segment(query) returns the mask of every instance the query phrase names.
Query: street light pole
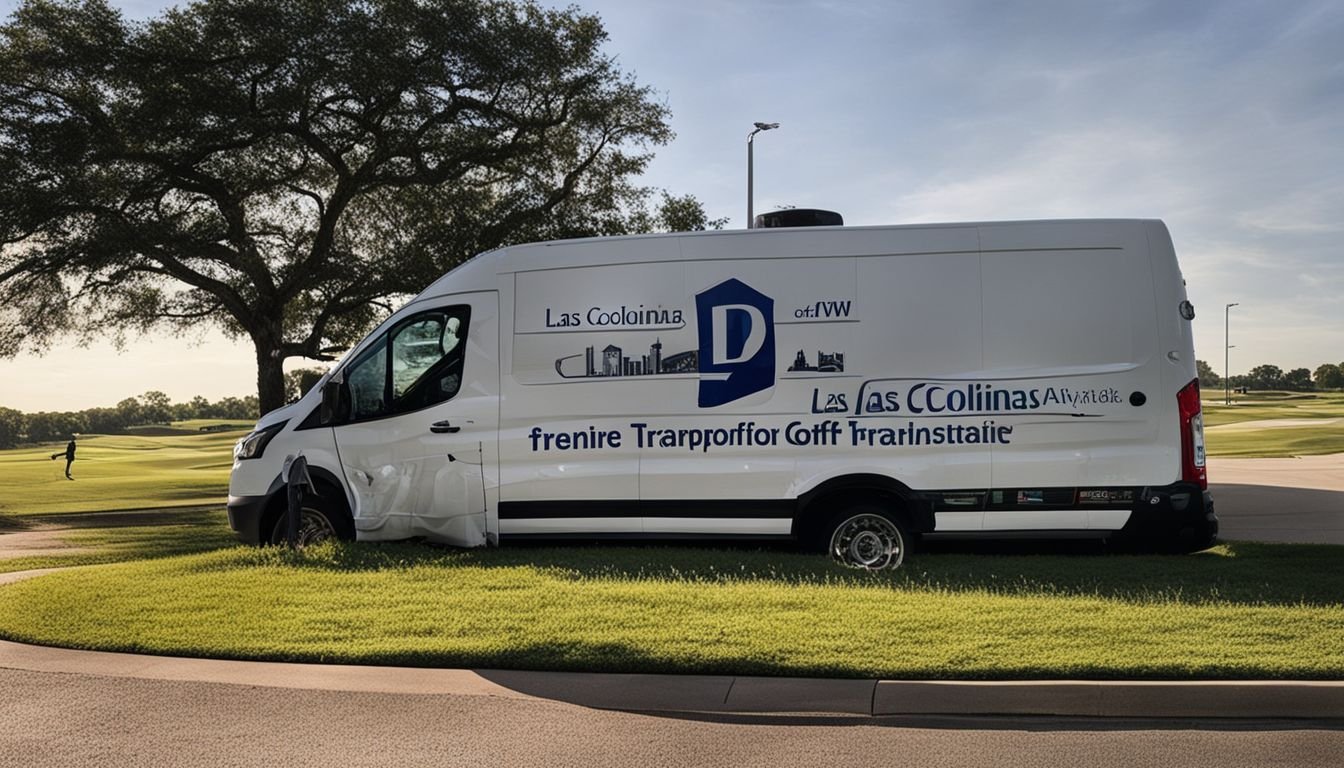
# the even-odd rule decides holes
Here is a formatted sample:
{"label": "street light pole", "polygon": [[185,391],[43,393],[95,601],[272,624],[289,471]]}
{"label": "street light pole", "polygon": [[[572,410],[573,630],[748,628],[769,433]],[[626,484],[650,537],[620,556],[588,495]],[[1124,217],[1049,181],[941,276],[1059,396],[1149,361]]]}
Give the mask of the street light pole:
{"label": "street light pole", "polygon": [[755,129],[747,135],[747,228],[754,228],[753,203],[753,151],[754,137],[758,132],[779,128],[779,123],[772,123],[754,122]]}
{"label": "street light pole", "polygon": [[1239,303],[1230,303],[1225,305],[1225,373],[1224,377],[1225,385],[1225,405],[1230,405],[1230,347],[1229,327],[1230,308],[1239,305]]}

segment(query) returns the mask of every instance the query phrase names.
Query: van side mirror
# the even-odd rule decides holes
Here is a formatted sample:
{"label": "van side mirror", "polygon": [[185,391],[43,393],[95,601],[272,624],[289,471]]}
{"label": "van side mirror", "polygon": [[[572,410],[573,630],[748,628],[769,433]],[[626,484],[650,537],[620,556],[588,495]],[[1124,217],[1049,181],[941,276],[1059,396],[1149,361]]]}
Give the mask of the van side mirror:
{"label": "van side mirror", "polygon": [[341,420],[341,393],[343,386],[343,381],[333,377],[324,383],[321,394],[320,421],[321,425],[330,425]]}

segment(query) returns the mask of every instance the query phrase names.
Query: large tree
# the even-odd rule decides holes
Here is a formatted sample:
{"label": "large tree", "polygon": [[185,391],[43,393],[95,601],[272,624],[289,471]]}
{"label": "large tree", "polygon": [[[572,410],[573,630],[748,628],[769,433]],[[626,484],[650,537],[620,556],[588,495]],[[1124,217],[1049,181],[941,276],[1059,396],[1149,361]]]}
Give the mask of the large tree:
{"label": "large tree", "polygon": [[606,34],[596,16],[500,0],[200,0],[146,22],[129,22],[103,1],[25,0],[0,30],[0,356],[42,350],[67,333],[121,339],[124,332],[212,324],[255,345],[261,410],[284,403],[283,360],[296,356],[322,360],[354,342],[390,305],[477,252],[519,241],[622,232],[653,226],[710,226],[694,198],[668,197],[649,214],[650,192],[631,183],[649,161],[651,147],[670,140],[667,109],[601,50]]}
{"label": "large tree", "polygon": [[1196,362],[1198,379],[1201,388],[1210,389],[1222,386],[1223,383],[1221,378],[1206,361],[1197,359]]}
{"label": "large tree", "polygon": [[1264,364],[1254,367],[1247,375],[1249,386],[1255,389],[1280,389],[1283,385],[1283,370],[1273,364]]}
{"label": "large tree", "polygon": [[1325,363],[1317,367],[1313,374],[1313,378],[1318,388],[1327,389],[1344,388],[1344,364]]}

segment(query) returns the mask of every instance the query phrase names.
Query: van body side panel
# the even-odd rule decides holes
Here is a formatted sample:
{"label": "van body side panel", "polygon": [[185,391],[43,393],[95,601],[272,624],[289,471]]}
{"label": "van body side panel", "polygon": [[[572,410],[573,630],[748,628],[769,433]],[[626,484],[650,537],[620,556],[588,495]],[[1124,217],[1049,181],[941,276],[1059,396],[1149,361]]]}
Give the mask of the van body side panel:
{"label": "van body side panel", "polygon": [[1139,486],[1170,481],[1166,456],[1153,448],[1167,410],[1146,232],[1139,222],[1104,222],[1072,228],[1034,222],[981,227],[985,325],[984,383],[1002,390],[1029,391],[1033,405],[995,418],[1012,428],[1012,442],[993,447],[992,487],[1024,490],[1027,509],[986,513],[986,529],[1088,529],[1116,523],[1116,516],[1081,508],[1031,511],[1035,488]]}
{"label": "van body side panel", "polygon": [[[522,272],[505,276],[512,283],[514,300],[507,376],[503,376],[500,445],[500,535],[555,532],[640,533],[643,526],[638,512],[639,486],[639,453],[623,435],[629,430],[629,415],[643,409],[642,391],[621,385],[633,348],[628,335],[611,318],[621,319],[622,305],[640,306],[632,285],[680,297],[679,264],[615,265]],[[509,514],[511,503],[537,501],[625,502],[621,509],[604,504],[605,514],[596,517],[575,506],[571,517],[533,518]],[[670,300],[644,292],[653,307]]]}

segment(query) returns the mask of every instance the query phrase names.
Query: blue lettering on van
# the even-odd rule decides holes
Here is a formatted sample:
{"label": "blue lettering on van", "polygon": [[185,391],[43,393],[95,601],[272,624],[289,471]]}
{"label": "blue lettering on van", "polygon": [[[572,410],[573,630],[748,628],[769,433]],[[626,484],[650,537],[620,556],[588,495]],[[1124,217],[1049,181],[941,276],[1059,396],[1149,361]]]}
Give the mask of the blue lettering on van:
{"label": "blue lettering on van", "polygon": [[795,309],[793,314],[796,319],[847,319],[850,315],[852,300],[827,300],[825,301],[816,301],[802,307]]}
{"label": "blue lettering on van", "polygon": [[772,300],[734,277],[698,294],[696,299],[699,345],[698,361],[700,374],[698,407],[715,407],[770,388],[774,385],[776,362],[773,307]]}
{"label": "blue lettering on van", "polygon": [[[999,382],[916,380],[894,384],[881,380],[869,380],[860,385],[853,407],[853,415],[889,415],[904,413],[918,416],[943,415],[1002,414],[1024,412],[1038,412],[1047,408],[1064,408],[1078,416],[1081,409],[1122,404],[1123,398],[1116,387],[1080,388],[1046,386],[1042,387],[1018,388]],[[815,389],[812,396],[811,413],[837,412],[833,405],[846,405],[844,393],[829,393],[824,407],[820,405],[821,390]]]}

